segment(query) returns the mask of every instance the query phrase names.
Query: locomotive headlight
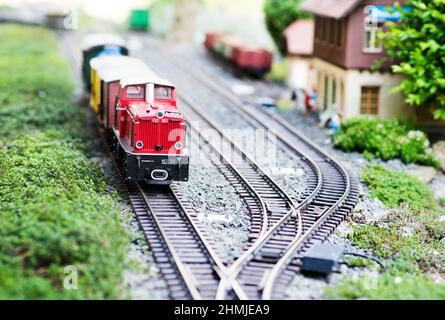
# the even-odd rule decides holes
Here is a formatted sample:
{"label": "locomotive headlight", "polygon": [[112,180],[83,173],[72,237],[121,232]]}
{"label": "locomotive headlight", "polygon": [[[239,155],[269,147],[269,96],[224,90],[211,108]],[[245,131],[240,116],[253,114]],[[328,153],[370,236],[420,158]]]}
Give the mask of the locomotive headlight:
{"label": "locomotive headlight", "polygon": [[177,150],[181,150],[183,146],[181,142],[179,141],[175,143],[174,148]]}
{"label": "locomotive headlight", "polygon": [[144,145],[142,141],[141,142],[140,140],[136,142],[136,148],[138,149],[142,149]]}
{"label": "locomotive headlight", "polygon": [[157,113],[157,118],[159,119],[163,118],[164,114],[164,113],[160,111],[160,112]]}

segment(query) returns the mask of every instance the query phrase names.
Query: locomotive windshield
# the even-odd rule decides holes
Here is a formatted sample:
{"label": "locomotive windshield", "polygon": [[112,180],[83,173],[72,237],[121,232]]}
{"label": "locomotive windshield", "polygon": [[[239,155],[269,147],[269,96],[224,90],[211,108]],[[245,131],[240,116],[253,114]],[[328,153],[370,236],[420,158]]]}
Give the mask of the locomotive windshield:
{"label": "locomotive windshield", "polygon": [[166,100],[171,100],[172,98],[172,88],[169,87],[156,85],[154,91],[154,95],[155,99]]}
{"label": "locomotive windshield", "polygon": [[141,86],[131,85],[132,86],[127,86],[126,94],[126,98],[131,99],[141,99],[145,98],[145,86]]}

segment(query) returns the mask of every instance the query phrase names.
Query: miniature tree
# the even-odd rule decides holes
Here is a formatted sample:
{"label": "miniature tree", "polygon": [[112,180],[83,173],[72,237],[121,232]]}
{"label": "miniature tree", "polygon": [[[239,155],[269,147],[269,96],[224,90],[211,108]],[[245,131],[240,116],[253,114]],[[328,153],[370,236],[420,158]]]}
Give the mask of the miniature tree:
{"label": "miniature tree", "polygon": [[403,11],[399,4],[396,8],[402,12],[402,23],[388,23],[389,31],[382,36],[387,53],[395,62],[392,68],[395,73],[403,74],[407,78],[393,91],[401,91],[407,104],[425,108],[432,108],[435,118],[445,120],[445,7],[445,1],[410,0],[406,3],[412,9]]}
{"label": "miniature tree", "polygon": [[274,42],[278,49],[281,53],[285,53],[285,49],[283,32],[286,28],[296,20],[303,18],[308,18],[312,16],[308,13],[304,12],[299,9],[299,6],[302,0],[265,0],[264,10],[266,25],[271,36]]}

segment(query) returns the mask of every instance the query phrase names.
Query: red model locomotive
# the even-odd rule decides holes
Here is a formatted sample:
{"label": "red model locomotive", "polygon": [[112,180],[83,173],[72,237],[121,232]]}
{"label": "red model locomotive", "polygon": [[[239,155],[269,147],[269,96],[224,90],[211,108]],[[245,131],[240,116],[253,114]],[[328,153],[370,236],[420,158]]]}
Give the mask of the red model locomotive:
{"label": "red model locomotive", "polygon": [[185,147],[185,132],[186,128],[184,118],[177,107],[175,86],[168,81],[159,77],[147,66],[141,60],[124,56],[116,60],[105,56],[83,61],[89,65],[82,68],[90,70],[90,77],[84,77],[92,82],[86,86],[93,88],[94,94],[90,101],[92,109],[96,112],[100,123],[105,132],[113,152],[125,178],[129,180],[142,181],[153,184],[168,184],[174,181],[188,181],[189,159]]}
{"label": "red model locomotive", "polygon": [[120,157],[123,161],[127,179],[144,180],[149,182],[178,181],[188,181],[188,156],[184,154],[185,141],[185,122],[176,105],[176,91],[174,86],[166,80],[152,77],[125,79],[121,80],[115,111],[115,122],[113,130],[115,138],[115,151],[120,153]]}

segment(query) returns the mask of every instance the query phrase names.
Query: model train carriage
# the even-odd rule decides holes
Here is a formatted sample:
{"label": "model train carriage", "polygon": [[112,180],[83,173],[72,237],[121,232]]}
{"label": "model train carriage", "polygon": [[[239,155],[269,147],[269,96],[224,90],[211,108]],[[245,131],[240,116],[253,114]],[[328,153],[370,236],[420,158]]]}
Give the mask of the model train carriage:
{"label": "model train carriage", "polygon": [[93,58],[101,56],[126,56],[130,53],[124,41],[120,37],[110,34],[93,34],[84,38],[82,46],[82,72],[84,84],[88,92],[92,91],[91,90],[91,81],[90,77],[91,73],[90,66],[90,62]]}
{"label": "model train carriage", "polygon": [[248,43],[246,41],[235,36],[228,35],[221,33],[206,33],[205,45],[207,49],[224,59],[230,62],[238,69],[255,76],[262,76],[266,73],[269,72],[272,64],[273,55],[270,51],[255,47]]}
{"label": "model train carriage", "polygon": [[90,99],[90,105],[95,112],[99,113],[101,94],[101,78],[99,73],[114,68],[138,68],[142,71],[149,68],[140,60],[135,58],[124,56],[104,56],[95,58],[90,61],[91,94]]}
{"label": "model train carriage", "polygon": [[216,40],[217,41],[224,36],[222,33],[207,33],[205,36],[205,47],[209,50],[213,50],[215,45]]}
{"label": "model train carriage", "polygon": [[175,87],[167,81],[160,79],[121,79],[116,109],[114,130],[118,143],[127,179],[136,180],[144,180],[155,183],[175,181],[188,181],[189,159],[184,150],[185,140],[185,122],[183,117],[179,112],[176,105],[176,96]]}
{"label": "model train carriage", "polygon": [[250,74],[257,76],[261,76],[270,71],[272,63],[273,57],[272,53],[266,50],[259,49],[250,47],[245,47],[241,46],[235,48],[233,52],[233,60],[236,66],[240,69]]}
{"label": "model train carriage", "polygon": [[120,80],[124,78],[138,77],[152,74],[152,71],[145,65],[142,67],[122,67],[108,68],[101,71],[98,75],[100,82],[99,109],[99,113],[98,113],[100,121],[106,130],[107,131],[111,130],[114,126],[114,122],[116,98],[118,94],[120,86]]}

